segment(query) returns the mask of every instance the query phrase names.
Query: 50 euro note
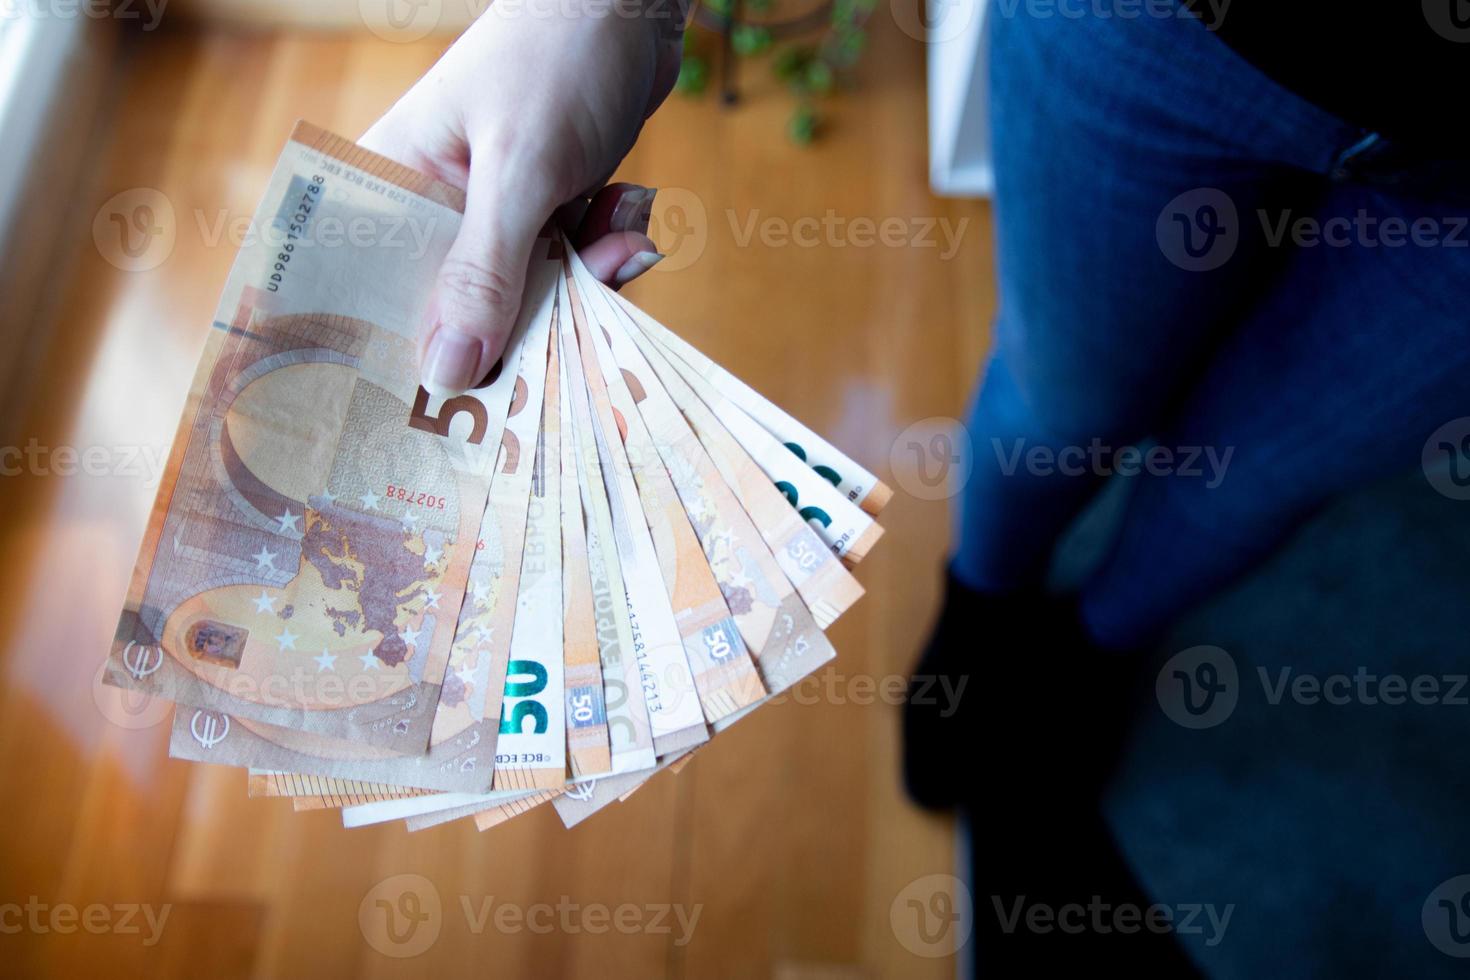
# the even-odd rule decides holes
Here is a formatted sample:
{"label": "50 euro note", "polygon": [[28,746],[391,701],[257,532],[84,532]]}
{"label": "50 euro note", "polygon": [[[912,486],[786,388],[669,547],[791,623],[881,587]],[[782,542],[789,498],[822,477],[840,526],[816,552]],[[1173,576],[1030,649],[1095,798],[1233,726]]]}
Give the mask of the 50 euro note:
{"label": "50 euro note", "polygon": [[[554,801],[564,795],[566,789],[542,790],[533,796],[508,802],[487,810],[476,813],[474,818],[477,829],[484,832],[545,803]],[[421,818],[408,821],[408,828],[412,831],[424,829],[442,822],[442,818]]]}
{"label": "50 euro note", "polygon": [[681,567],[702,562],[716,582],[741,637],[753,655],[764,687],[760,696],[711,721],[717,730],[725,719],[758,702],[766,691],[779,692],[834,658],[836,653],[737,499],[631,336],[637,329],[610,298],[612,294],[593,279],[575,255],[571,260],[589,307],[595,309],[608,356],[621,373],[621,392],[635,417],[627,421],[630,445],[640,428],[644,445],[655,449],[702,552],[695,559],[680,553]]}
{"label": "50 euro note", "polygon": [[[618,772],[647,768],[654,764],[651,731],[634,663],[622,653],[633,648],[617,556],[605,554],[600,542],[612,537],[608,499],[601,489],[600,466],[590,436],[590,412],[584,391],[569,380],[561,325],[569,321],[558,315],[548,376],[558,380],[548,387],[545,412],[557,405],[559,425],[556,440],[540,442],[526,526],[534,524],[533,510],[548,518],[552,510],[543,498],[538,509],[535,487],[551,478],[540,470],[554,454],[561,459],[563,554],[570,557],[562,567],[566,601],[562,644],[550,643],[549,623],[525,616],[526,604],[519,603],[511,645],[541,643],[545,652],[564,650],[566,658],[566,738],[576,752],[576,711],[592,703],[592,721],[601,718],[600,760],[595,771],[576,775],[597,775],[616,764]],[[343,819],[351,826],[449,812],[469,814],[516,799],[516,790],[501,787],[502,772],[514,772],[523,757],[548,755],[555,750],[546,744],[550,724],[545,731],[501,738],[497,753],[496,789],[488,793],[443,793],[403,801],[400,794],[383,794],[377,801],[363,800],[349,813]],[[502,709],[503,724],[537,727],[542,717],[551,717],[544,701],[516,699],[514,693]],[[508,688],[522,672],[541,694],[557,686],[540,682],[543,662],[508,668]],[[527,592],[526,568],[544,562],[544,550],[527,544],[516,592]],[[558,311],[567,310],[569,298],[558,275]],[[559,763],[546,768],[546,783],[561,782]],[[518,716],[514,703],[529,705]],[[590,649],[574,650],[578,643],[590,643]]]}
{"label": "50 euro note", "polygon": [[494,760],[493,791],[530,790],[561,785],[566,779],[565,676],[563,644],[564,611],[562,586],[560,434],[560,374],[556,326],[552,326],[540,429],[530,464],[530,485],[514,623],[502,696],[499,733]]}
{"label": "50 euro note", "polygon": [[[542,420],[534,432],[515,433],[515,425],[508,425],[504,467],[508,499],[526,498],[519,547],[496,557],[500,582],[508,587],[487,604],[493,624],[495,610],[514,609],[500,706],[490,793],[457,792],[360,802],[343,810],[344,826],[354,827],[482,802],[512,799],[517,793],[564,783],[566,768],[563,693],[559,443],[560,395],[556,318],[551,325],[539,412]],[[477,663],[467,659],[458,667],[467,697],[475,694]],[[460,622],[468,647],[476,630],[495,630],[495,625],[473,624],[468,615]],[[528,391],[524,402],[528,418],[534,399]],[[510,576],[508,562],[520,565],[518,575]],[[534,436],[510,441],[509,434]],[[510,513],[522,512],[518,502]]]}
{"label": "50 euro note", "polygon": [[[651,768],[656,762],[649,709],[643,694],[635,652],[628,598],[613,526],[612,506],[603,477],[602,466],[574,330],[561,330],[561,367],[565,375],[570,422],[566,443],[569,467],[575,467],[578,477],[595,636],[601,668],[610,757],[610,773],[617,774]],[[571,310],[570,294],[564,274],[558,277],[558,305],[563,309]]]}
{"label": "50 euro note", "polygon": [[[752,651],[729,605],[749,602],[748,592],[726,591],[702,546],[671,477],[663,447],[657,445],[639,409],[638,400],[647,396],[638,378],[613,355],[611,330],[616,328],[600,300],[604,287],[588,275],[574,277],[573,287],[580,290],[584,319],[577,321],[585,358],[589,348],[601,373],[604,390],[614,412],[651,536],[666,592],[671,598],[675,619],[706,720],[713,723],[761,699],[767,693],[752,658]],[[582,265],[574,255],[569,257],[569,275]],[[675,454],[675,465],[689,466],[691,461]],[[698,512],[699,519],[718,519],[719,514]]]}
{"label": "50 euro note", "polygon": [[349,828],[354,828],[436,813],[462,811],[467,814],[531,795],[538,791],[512,790],[508,791],[494,791],[482,794],[468,793],[434,793],[412,797],[366,802],[345,807],[342,811],[343,826]]}
{"label": "50 euro note", "polygon": [[248,779],[248,796],[253,797],[287,797],[308,801],[313,808],[340,808],[384,798],[396,798],[420,795],[431,792],[356,780],[337,780],[305,774],[282,772],[251,768]]}
{"label": "50 euro note", "polygon": [[[538,598],[539,577],[555,577],[561,586],[563,566],[548,560],[555,541],[550,527],[553,517],[565,528],[567,516],[576,515],[576,532],[566,535],[571,542],[581,538],[581,494],[577,485],[563,486],[572,495],[561,508],[551,481],[576,470],[576,432],[572,420],[572,393],[554,330],[542,429],[535,464],[518,607],[496,764],[494,790],[485,794],[449,793],[360,804],[343,810],[344,825],[353,827],[405,818],[413,829],[496,810],[526,798],[528,790],[555,790],[565,782],[564,742],[572,738],[571,717],[564,732],[558,728],[552,698],[561,696],[561,678],[551,661],[563,655],[565,641],[580,632],[589,649],[581,654],[583,659],[598,657],[592,614],[592,587],[584,552],[581,564],[585,607],[580,627],[560,630],[561,623],[552,623],[551,592]],[[568,713],[581,703],[568,683],[566,692]],[[596,704],[603,704],[600,666],[591,673],[598,684]],[[603,758],[609,757],[604,728]],[[564,440],[571,451],[560,450]],[[560,460],[563,472],[554,472]]]}
{"label": "50 euro note", "polygon": [[[625,331],[655,372],[661,385],[698,438],[726,483],[737,493],[740,502],[762,536],[783,573],[799,593],[820,628],[826,629],[864,594],[864,589],[829,549],[808,522],[802,519],[795,509],[666,359],[662,351],[636,327]],[[613,296],[622,314],[637,324],[648,315]]]}
{"label": "50 euro note", "polygon": [[[260,722],[254,718],[206,708],[176,713],[169,754],[192,760],[421,789],[485,793],[491,786],[505,675],[515,614],[534,450],[538,436],[560,262],[547,259],[547,240],[538,241],[520,321],[513,331],[508,360],[520,369],[497,376],[491,387],[504,383],[513,391],[499,443],[498,464],[487,507],[482,510],[478,535],[466,544],[473,556],[468,575],[468,592],[460,606],[454,641],[432,724],[430,745],[412,752]],[[303,658],[321,677],[331,676],[344,664],[326,654],[320,658]],[[446,420],[459,407],[450,399],[438,415]],[[363,670],[377,669],[369,660],[360,659]]]}
{"label": "50 euro note", "polygon": [[808,523],[829,549],[847,565],[858,564],[884,532],[871,515],[849,500],[829,478],[810,466],[719,389],[704,375],[682,360],[671,345],[659,343],[659,338],[673,335],[651,318],[645,316],[635,319],[641,331],[707,407],[787,499],[790,506]]}
{"label": "50 euro note", "polygon": [[498,803],[472,803],[406,816],[404,820],[408,831],[419,831],[469,817],[474,817],[478,829],[483,831],[559,797],[565,791],[559,787],[526,793],[516,793]]}
{"label": "50 euro note", "polygon": [[777,439],[782,445],[836,488],[845,498],[858,505],[869,514],[876,516],[891,498],[893,492],[875,476],[833,446],[826,440],[766,398],[669,329],[650,319],[646,325],[650,336],[713,389],[737,406]]}
{"label": "50 euro note", "polygon": [[572,403],[566,371],[558,352],[560,497],[563,605],[563,655],[567,751],[572,778],[582,779],[609,772],[612,765],[608,726],[607,698],[597,633],[598,622],[582,503]]}
{"label": "50 euro note", "polygon": [[637,667],[638,685],[646,705],[655,754],[662,755],[708,741],[708,730],[670,595],[666,589],[649,526],[640,503],[638,487],[621,438],[621,429],[586,330],[586,319],[575,285],[564,276],[570,314],[564,353],[572,388],[585,392],[590,416],[589,433],[595,446],[608,504],[611,537],[599,543],[606,553],[616,550],[619,571],[622,575],[631,637],[632,664]]}
{"label": "50 euro note", "polygon": [[108,660],[106,681],[208,711],[407,753],[425,751],[510,398],[512,372],[449,405],[419,387],[414,340],[440,263],[457,233],[463,193],[303,123],[287,143],[226,284],[150,519]]}

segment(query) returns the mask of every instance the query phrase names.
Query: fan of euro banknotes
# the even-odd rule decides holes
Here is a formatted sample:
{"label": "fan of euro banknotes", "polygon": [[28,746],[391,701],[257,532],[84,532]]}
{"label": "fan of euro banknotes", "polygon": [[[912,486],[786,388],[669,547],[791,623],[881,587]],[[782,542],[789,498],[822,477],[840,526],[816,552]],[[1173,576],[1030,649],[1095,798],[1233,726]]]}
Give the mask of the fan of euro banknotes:
{"label": "fan of euro banknotes", "polygon": [[874,516],[891,493],[873,475],[588,274],[571,248],[551,230],[535,246],[524,307],[503,360],[478,389],[439,398],[419,386],[415,339],[439,266],[459,227],[464,193],[302,122],[277,163],[250,239],[236,259],[193,383],[106,667],[106,682],[175,702],[171,756],[248,768],[251,794],[292,797],[298,810],[339,806],[349,827],[402,818],[414,829],[470,817],[482,830],[550,801],[568,827],[629,794],[662,768],[678,769],[706,741],[834,658],[824,631],[863,594],[850,571],[882,534]]}

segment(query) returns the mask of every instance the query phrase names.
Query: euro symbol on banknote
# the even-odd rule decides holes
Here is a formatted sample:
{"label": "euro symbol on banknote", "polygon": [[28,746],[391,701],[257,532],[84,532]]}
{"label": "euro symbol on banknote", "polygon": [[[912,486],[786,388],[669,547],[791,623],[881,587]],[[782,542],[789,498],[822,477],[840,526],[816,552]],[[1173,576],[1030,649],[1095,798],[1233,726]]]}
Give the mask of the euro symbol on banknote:
{"label": "euro symbol on banknote", "polygon": [[229,716],[212,711],[196,710],[191,720],[190,731],[196,741],[206,749],[213,748],[226,738],[230,729],[230,721]]}
{"label": "euro symbol on banknote", "polygon": [[122,659],[127,672],[136,680],[141,680],[156,672],[162,665],[164,658],[162,647],[141,645],[131,641],[124,648]]}

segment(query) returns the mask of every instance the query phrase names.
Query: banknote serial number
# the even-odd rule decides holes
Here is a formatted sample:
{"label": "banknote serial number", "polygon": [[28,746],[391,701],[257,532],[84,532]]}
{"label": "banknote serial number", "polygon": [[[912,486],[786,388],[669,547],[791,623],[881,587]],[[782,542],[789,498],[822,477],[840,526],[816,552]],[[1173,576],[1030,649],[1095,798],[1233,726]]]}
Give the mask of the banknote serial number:
{"label": "banknote serial number", "polygon": [[269,292],[278,292],[283,283],[290,263],[296,251],[296,243],[301,240],[306,231],[306,226],[321,199],[326,179],[323,174],[315,174],[297,201],[286,225],[282,243],[274,261],[266,287]]}
{"label": "banknote serial number", "polygon": [[413,489],[391,484],[386,485],[384,496],[388,499],[398,500],[414,506],[442,510],[446,509],[446,498],[441,495],[436,495],[423,492],[417,492]]}

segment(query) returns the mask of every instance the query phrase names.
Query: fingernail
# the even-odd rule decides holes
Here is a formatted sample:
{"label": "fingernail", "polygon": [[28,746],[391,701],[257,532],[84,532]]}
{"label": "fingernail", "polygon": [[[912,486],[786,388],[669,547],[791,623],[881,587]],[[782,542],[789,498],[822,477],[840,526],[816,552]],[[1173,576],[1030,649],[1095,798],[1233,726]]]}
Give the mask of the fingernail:
{"label": "fingernail", "polygon": [[616,204],[609,222],[610,230],[616,232],[629,232],[646,233],[651,219],[651,207],[658,190],[651,188],[639,187],[625,191]]}
{"label": "fingernail", "polygon": [[480,338],[466,334],[454,328],[441,325],[434,333],[426,350],[423,367],[423,386],[436,397],[450,397],[465,392],[476,380],[475,373],[478,368],[484,343]]}
{"label": "fingernail", "polygon": [[626,284],[649,270],[666,257],[661,253],[646,251],[641,251],[629,258],[617,271],[614,276],[614,282],[618,287]]}

